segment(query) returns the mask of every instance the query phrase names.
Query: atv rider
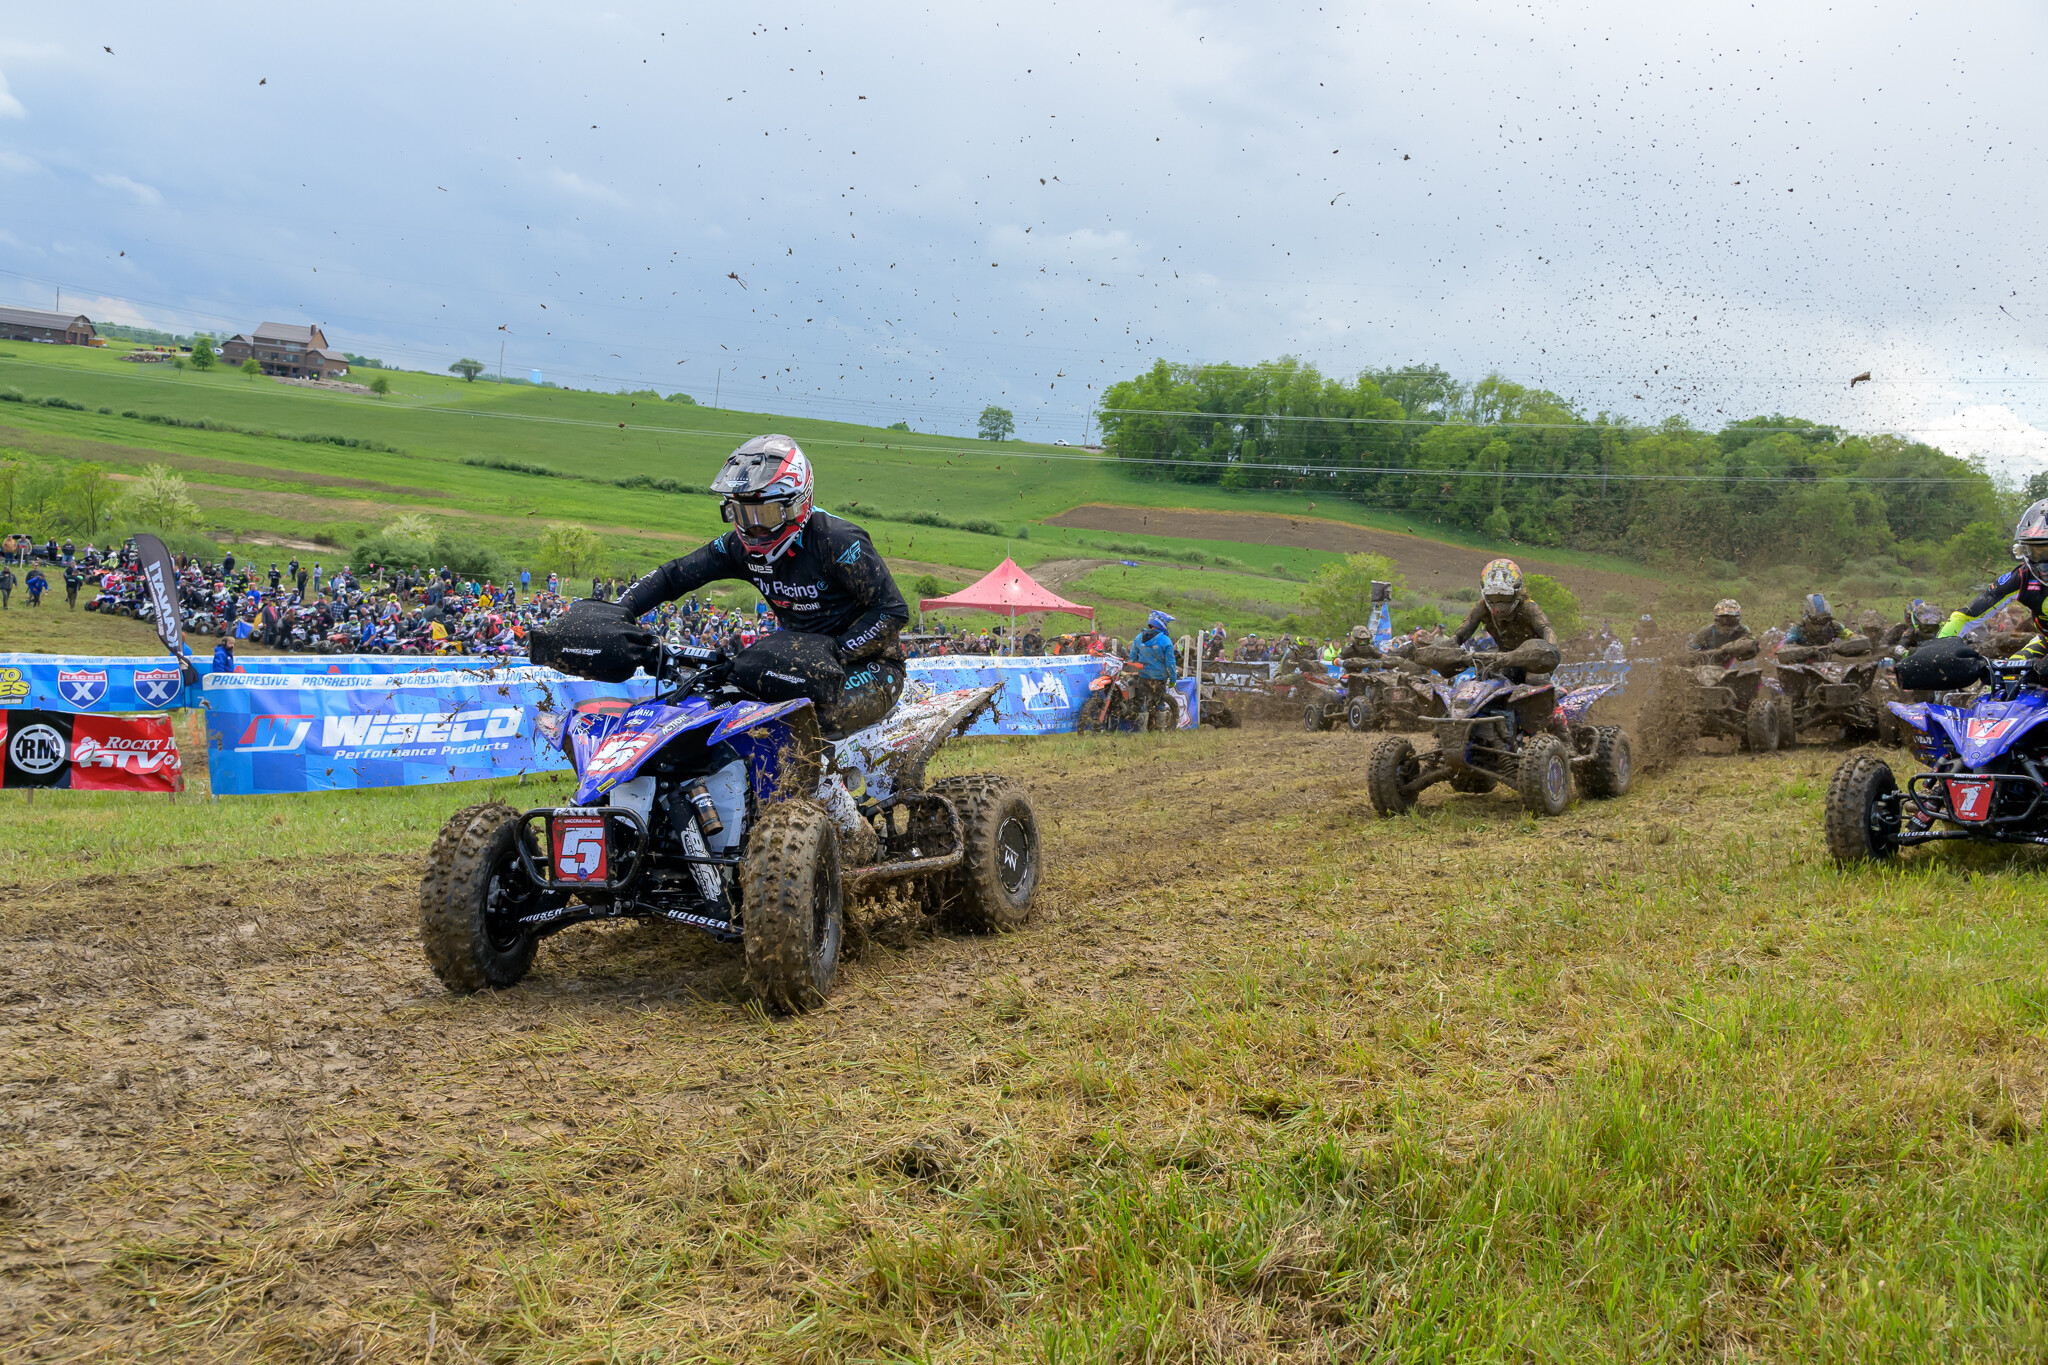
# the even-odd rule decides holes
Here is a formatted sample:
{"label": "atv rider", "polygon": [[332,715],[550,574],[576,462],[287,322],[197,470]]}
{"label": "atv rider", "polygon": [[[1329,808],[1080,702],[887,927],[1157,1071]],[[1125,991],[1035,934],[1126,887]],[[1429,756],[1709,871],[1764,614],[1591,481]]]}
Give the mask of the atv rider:
{"label": "atv rider", "polygon": [[2044,653],[2042,631],[2048,631],[2048,498],[2031,503],[2018,518],[2011,552],[2018,563],[1964,607],[1952,613],[1938,634],[1943,638],[1952,637],[1979,623],[2010,599],[2014,599],[2030,616],[2036,633],[2018,652],[2022,657],[2037,658]]}
{"label": "atv rider", "polygon": [[1138,725],[1141,732],[1155,728],[1171,729],[1171,723],[1160,719],[1157,713],[1169,705],[1166,692],[1178,678],[1177,662],[1173,642],[1166,628],[1175,619],[1159,609],[1150,613],[1143,629],[1133,638],[1129,658],[1143,667],[1132,687],[1132,696],[1139,710]]}
{"label": "atv rider", "polygon": [[1359,624],[1352,627],[1340,657],[1343,669],[1347,674],[1367,671],[1371,665],[1384,665],[1385,659],[1374,640],[1371,625]]}
{"label": "atv rider", "polygon": [[1883,650],[1903,656],[1938,637],[1944,619],[1938,608],[1922,599],[1916,598],[1904,612],[1902,623],[1888,628],[1879,642]]}
{"label": "atv rider", "polygon": [[908,621],[907,605],[864,529],[814,507],[814,470],[792,438],[772,433],[749,440],[734,451],[710,486],[722,498],[721,515],[734,528],[701,548],[655,569],[628,588],[615,606],[600,608],[631,621],[716,579],[749,580],[772,608],[783,631],[763,637],[735,660],[735,677],[743,676],[746,656],[759,653],[760,676],[786,694],[769,700],[809,696],[826,737],[838,738],[878,722],[894,708],[905,681],[904,655],[897,636]]}
{"label": "atv rider", "polygon": [[1725,664],[1754,657],[1758,649],[1756,640],[1741,620],[1740,603],[1730,597],[1716,603],[1711,624],[1695,633],[1688,643],[1692,652],[1705,654],[1715,662]]}
{"label": "atv rider", "polygon": [[[1501,558],[1487,564],[1482,572],[1481,597],[1451,640],[1461,648],[1482,629],[1489,631],[1499,652],[1511,652],[1531,640],[1541,640],[1556,648],[1557,638],[1541,607],[1526,592],[1522,573],[1513,560]],[[1531,671],[1520,667],[1507,668],[1505,675],[1518,684],[1530,681]],[[1548,677],[1545,669],[1537,678]]]}

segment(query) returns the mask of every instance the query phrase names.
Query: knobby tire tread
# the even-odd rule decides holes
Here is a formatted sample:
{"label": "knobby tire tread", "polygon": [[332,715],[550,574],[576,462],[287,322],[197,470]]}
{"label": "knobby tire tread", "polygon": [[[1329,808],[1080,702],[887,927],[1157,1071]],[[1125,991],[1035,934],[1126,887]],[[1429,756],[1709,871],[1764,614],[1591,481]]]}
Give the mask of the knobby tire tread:
{"label": "knobby tire tread", "polygon": [[[747,980],[751,988],[772,1008],[781,1013],[801,1013],[821,1005],[836,980],[837,953],[835,944],[831,962],[815,962],[811,942],[813,882],[818,858],[837,857],[836,835],[824,810],[808,800],[779,803],[764,812],[751,833],[740,874],[744,912],[743,941]],[[841,886],[837,871],[831,878],[835,891]]]}
{"label": "knobby tire tread", "polygon": [[979,774],[946,778],[930,786],[929,793],[950,800],[960,815],[964,847],[961,865],[933,876],[928,883],[931,908],[957,927],[981,934],[1015,931],[1027,921],[1039,880],[1039,869],[1034,868],[1031,888],[1021,906],[1012,905],[1000,882],[999,853],[996,842],[1004,809],[1014,799],[1021,802],[1031,823],[1034,861],[1043,858],[1035,818],[1022,786],[1003,776]]}

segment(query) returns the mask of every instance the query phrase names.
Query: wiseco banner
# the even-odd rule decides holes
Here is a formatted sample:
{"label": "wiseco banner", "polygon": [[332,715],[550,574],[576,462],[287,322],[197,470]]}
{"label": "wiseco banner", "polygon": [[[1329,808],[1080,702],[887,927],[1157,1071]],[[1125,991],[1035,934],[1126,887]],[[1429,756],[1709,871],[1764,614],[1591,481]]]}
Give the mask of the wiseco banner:
{"label": "wiseco banner", "polygon": [[174,792],[184,790],[181,762],[170,721],[166,716],[97,716],[35,710],[0,711],[0,755],[4,755],[4,771],[0,771],[0,786],[153,792]]}

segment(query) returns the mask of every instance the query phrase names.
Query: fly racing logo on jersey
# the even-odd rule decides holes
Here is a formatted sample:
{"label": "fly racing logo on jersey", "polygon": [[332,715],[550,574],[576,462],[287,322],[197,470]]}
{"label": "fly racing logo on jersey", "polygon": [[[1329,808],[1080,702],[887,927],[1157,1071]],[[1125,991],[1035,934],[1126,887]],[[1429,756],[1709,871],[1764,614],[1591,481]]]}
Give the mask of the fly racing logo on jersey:
{"label": "fly racing logo on jersey", "polygon": [[837,563],[844,565],[851,565],[859,561],[863,548],[859,541],[855,541],[845,550],[837,556]]}
{"label": "fly racing logo on jersey", "polygon": [[57,675],[60,694],[66,702],[81,709],[90,708],[103,699],[107,690],[108,676],[106,670],[60,670]]}
{"label": "fly racing logo on jersey", "polygon": [[251,717],[249,724],[237,740],[234,752],[240,753],[296,751],[304,744],[311,730],[315,717],[309,714],[289,715],[260,714]]}

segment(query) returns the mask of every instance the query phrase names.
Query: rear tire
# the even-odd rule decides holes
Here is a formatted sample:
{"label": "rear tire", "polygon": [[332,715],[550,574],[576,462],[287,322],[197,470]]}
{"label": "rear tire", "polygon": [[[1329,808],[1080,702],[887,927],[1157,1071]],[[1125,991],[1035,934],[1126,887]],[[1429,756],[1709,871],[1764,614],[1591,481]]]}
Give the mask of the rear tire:
{"label": "rear tire", "polygon": [[1779,708],[1778,698],[1772,694],[1763,694],[1754,699],[1745,716],[1745,745],[1753,753],[1774,753],[1784,742],[1783,716]]}
{"label": "rear tire", "polygon": [[1853,755],[1838,767],[1830,782],[1825,805],[1826,836],[1829,850],[1839,867],[1860,862],[1889,860],[1897,855],[1898,814],[1894,811],[1887,814],[1878,803],[1898,789],[1890,764],[1869,754]]}
{"label": "rear tire", "polygon": [[1323,705],[1319,702],[1310,702],[1305,707],[1303,715],[1303,728],[1309,732],[1322,732],[1331,728],[1330,721],[1326,719]]}
{"label": "rear tire", "polygon": [[1525,808],[1534,814],[1554,817],[1562,814],[1572,804],[1573,788],[1569,752],[1563,741],[1551,734],[1537,734],[1525,743],[1517,765],[1516,782],[1518,793]]}
{"label": "rear tire", "polygon": [[450,991],[463,994],[514,986],[527,974],[537,950],[538,935],[512,927],[509,920],[539,911],[556,895],[532,886],[517,858],[518,812],[500,802],[461,808],[444,826],[429,853],[420,899],[421,942],[433,972]]}
{"label": "rear tire", "polygon": [[1617,725],[1596,727],[1592,760],[1584,765],[1586,795],[1597,798],[1615,798],[1626,794],[1632,784],[1633,775],[1632,744],[1625,730]]}
{"label": "rear tire", "polygon": [[821,1005],[834,987],[844,925],[838,837],[824,810],[810,802],[790,801],[769,807],[750,833],[740,872],[743,909],[743,940],[748,984],[767,1005],[781,1013],[800,1013]]}
{"label": "rear tire", "polygon": [[1484,794],[1492,792],[1498,784],[1499,779],[1493,775],[1476,769],[1466,768],[1454,770],[1448,779],[1448,784],[1454,791],[1465,794]]}
{"label": "rear tire", "polygon": [[930,908],[961,928],[978,933],[1008,932],[1021,927],[1028,917],[1041,872],[1041,844],[1034,812],[1023,786],[994,774],[946,778],[930,786],[929,794],[949,799],[959,814],[964,838],[963,861],[953,869],[933,875],[928,881]]}
{"label": "rear tire", "polygon": [[1381,817],[1390,817],[1406,813],[1415,806],[1416,795],[1405,790],[1405,784],[1413,781],[1420,775],[1420,765],[1411,742],[1402,735],[1385,735],[1376,740],[1368,753],[1367,768],[1367,791],[1370,802]]}

